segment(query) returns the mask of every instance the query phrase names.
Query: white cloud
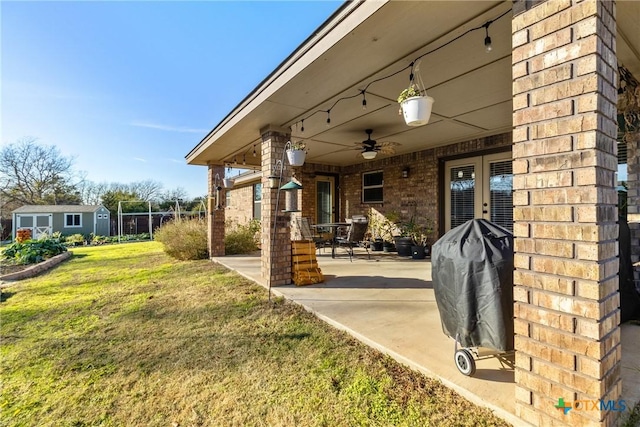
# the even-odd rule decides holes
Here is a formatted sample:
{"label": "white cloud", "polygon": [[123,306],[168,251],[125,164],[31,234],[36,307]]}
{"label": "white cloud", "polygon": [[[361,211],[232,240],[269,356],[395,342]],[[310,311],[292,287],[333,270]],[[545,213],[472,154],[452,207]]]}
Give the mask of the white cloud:
{"label": "white cloud", "polygon": [[172,132],[191,133],[196,133],[201,134],[209,131],[206,129],[201,129],[182,127],[171,126],[146,122],[134,121],[130,123],[131,126],[147,128],[166,131]]}
{"label": "white cloud", "polygon": [[141,162],[145,162],[146,164],[147,160],[143,158],[136,157],[133,159]]}

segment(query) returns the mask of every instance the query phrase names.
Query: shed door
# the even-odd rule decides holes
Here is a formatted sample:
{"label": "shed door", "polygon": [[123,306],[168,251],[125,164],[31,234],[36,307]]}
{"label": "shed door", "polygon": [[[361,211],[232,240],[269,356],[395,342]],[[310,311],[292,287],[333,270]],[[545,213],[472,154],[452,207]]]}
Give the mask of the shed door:
{"label": "shed door", "polygon": [[108,236],[109,234],[109,215],[107,214],[98,213],[97,216],[96,225],[96,229],[95,234],[101,236]]}
{"label": "shed door", "polygon": [[45,214],[43,215],[34,215],[34,226],[32,232],[32,238],[35,239],[39,238],[42,235],[50,235],[52,232],[52,214]]}

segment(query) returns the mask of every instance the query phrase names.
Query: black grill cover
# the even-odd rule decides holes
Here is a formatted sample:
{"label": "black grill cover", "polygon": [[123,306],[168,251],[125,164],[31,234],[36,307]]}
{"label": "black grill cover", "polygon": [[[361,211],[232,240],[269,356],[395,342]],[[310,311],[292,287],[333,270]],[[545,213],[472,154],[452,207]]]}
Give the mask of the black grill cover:
{"label": "black grill cover", "polygon": [[458,342],[464,347],[485,347],[501,351],[513,350],[514,331],[513,322],[513,236],[511,232],[484,219],[473,219],[449,231],[432,246],[432,279],[437,305],[439,310],[444,333],[453,338],[458,337]]}

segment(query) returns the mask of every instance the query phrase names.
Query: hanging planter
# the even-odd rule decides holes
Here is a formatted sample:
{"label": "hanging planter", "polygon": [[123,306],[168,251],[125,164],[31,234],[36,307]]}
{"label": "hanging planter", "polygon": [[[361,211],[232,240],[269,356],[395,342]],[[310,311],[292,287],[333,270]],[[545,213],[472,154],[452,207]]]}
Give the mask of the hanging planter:
{"label": "hanging planter", "polygon": [[432,107],[434,100],[432,97],[426,95],[422,95],[417,85],[413,84],[408,88],[402,91],[398,98],[398,102],[401,106],[400,110],[408,126],[419,126],[427,124],[430,118]]}
{"label": "hanging planter", "polygon": [[427,96],[411,97],[401,103],[401,107],[405,121],[408,126],[421,126],[427,124],[429,121],[434,100],[432,97]]}
{"label": "hanging planter", "polygon": [[230,178],[224,178],[223,180],[223,184],[225,188],[229,189],[233,188],[234,184],[234,180]]}
{"label": "hanging planter", "polygon": [[303,165],[305,161],[306,157],[306,144],[301,141],[293,143],[290,140],[287,144],[286,152],[288,161],[291,166],[298,167]]}

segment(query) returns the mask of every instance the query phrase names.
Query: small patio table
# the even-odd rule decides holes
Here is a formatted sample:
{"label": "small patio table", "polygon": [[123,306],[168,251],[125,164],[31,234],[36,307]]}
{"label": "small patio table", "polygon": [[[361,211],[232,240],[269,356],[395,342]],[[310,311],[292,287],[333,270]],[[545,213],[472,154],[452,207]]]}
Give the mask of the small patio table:
{"label": "small patio table", "polygon": [[311,227],[316,228],[328,228],[333,230],[333,236],[331,240],[331,249],[332,247],[331,254],[332,258],[335,258],[335,250],[337,238],[338,229],[342,227],[349,227],[352,223],[344,222],[333,222],[331,223],[324,223],[312,225]]}

